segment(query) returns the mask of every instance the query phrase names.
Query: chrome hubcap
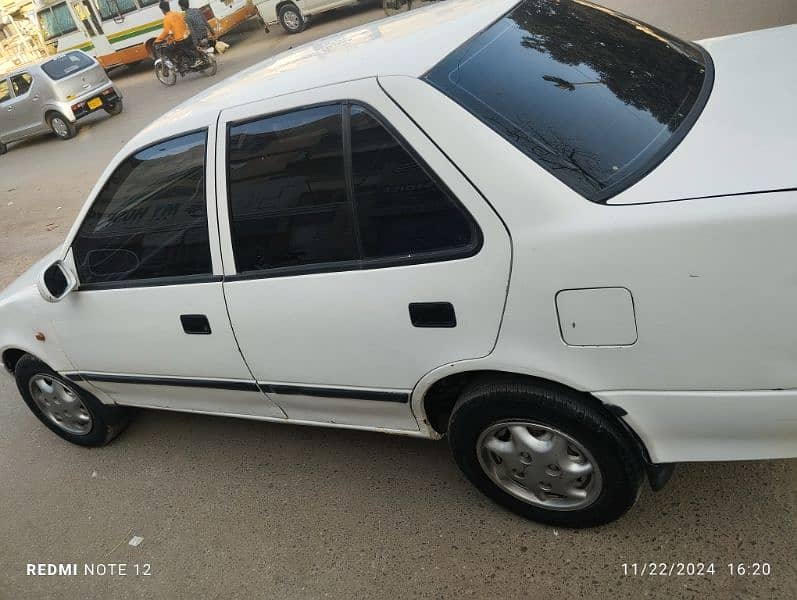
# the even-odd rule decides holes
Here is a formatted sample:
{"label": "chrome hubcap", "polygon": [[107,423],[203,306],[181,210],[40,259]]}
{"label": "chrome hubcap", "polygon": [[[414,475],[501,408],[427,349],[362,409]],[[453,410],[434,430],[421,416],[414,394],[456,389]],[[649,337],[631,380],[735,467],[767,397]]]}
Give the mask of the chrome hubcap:
{"label": "chrome hubcap", "polygon": [[586,508],[597,499],[602,487],[601,473],[596,461],[583,445],[569,435],[553,427],[529,421],[506,421],[494,424],[483,431],[477,442],[477,453],[482,469],[495,484],[511,495],[532,505],[553,510],[574,510]]}
{"label": "chrome hubcap", "polygon": [[92,417],[81,400],[74,392],[57,380],[47,375],[40,374],[32,377],[29,383],[29,390],[35,403],[44,416],[60,428],[67,432],[78,435],[88,434],[92,428]]}
{"label": "chrome hubcap", "polygon": [[54,131],[57,135],[61,137],[65,137],[68,133],[68,129],[66,125],[62,119],[57,117],[52,120],[52,126]]}
{"label": "chrome hubcap", "polygon": [[290,29],[294,30],[300,28],[300,22],[299,15],[294,12],[290,11],[285,13],[284,17],[285,23]]}

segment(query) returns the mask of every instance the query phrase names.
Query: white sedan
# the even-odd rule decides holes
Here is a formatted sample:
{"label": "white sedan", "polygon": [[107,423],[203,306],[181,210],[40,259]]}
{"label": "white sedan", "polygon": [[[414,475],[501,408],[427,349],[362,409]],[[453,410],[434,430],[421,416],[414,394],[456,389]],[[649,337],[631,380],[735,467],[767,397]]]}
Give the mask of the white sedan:
{"label": "white sedan", "polygon": [[777,458],[797,456],[797,271],[792,260],[797,250],[797,110],[797,26],[689,44],[631,18],[582,1],[465,0],[443,3],[342,33],[273,57],[211,88],[162,117],[129,142],[102,174],[63,244],[0,295],[0,354],[30,409],[49,428],[70,442],[94,447],[109,442],[125,425],[132,406],[447,439],[463,473],[488,496],[519,514],[545,523],[577,527],[610,522],[632,507],[645,477],[658,490],[678,462]]}

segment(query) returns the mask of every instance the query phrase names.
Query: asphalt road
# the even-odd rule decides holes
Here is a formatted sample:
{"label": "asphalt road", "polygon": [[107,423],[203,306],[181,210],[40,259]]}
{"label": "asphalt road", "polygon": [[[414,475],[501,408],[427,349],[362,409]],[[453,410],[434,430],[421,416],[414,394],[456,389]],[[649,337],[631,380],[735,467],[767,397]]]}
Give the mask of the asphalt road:
{"label": "asphalt road", "polygon": [[[9,378],[0,378],[0,598],[343,598],[452,597],[603,598],[792,598],[797,597],[795,502],[797,487],[797,461],[681,465],[666,489],[656,495],[645,488],[636,507],[617,523],[586,531],[557,530],[527,522],[490,503],[460,477],[444,443],[353,432],[144,411],[118,440],[104,449],[82,449],[62,442],[26,410]],[[144,125],[209,84],[202,75],[191,76],[171,89],[160,86],[146,65],[113,75],[125,94],[125,112],[117,117],[96,116],[82,126],[78,138],[64,143],[47,137],[14,145],[0,160],[0,286],[6,285],[43,253],[60,243],[95,180],[118,149]],[[687,37],[696,38],[797,21],[797,2],[790,0],[747,2],[740,0],[614,0],[606,3]],[[221,59],[217,80],[280,50],[381,16],[380,10],[359,7],[324,16],[300,36],[289,37],[276,29],[268,36],[255,27],[229,38],[232,48]],[[700,577],[624,576],[623,564],[651,562],[714,562],[716,573]],[[126,576],[26,576],[26,563],[77,563],[82,574],[84,564],[127,563]],[[769,562],[771,575],[730,576],[727,563]],[[127,545],[133,535],[144,538],[138,547]]]}

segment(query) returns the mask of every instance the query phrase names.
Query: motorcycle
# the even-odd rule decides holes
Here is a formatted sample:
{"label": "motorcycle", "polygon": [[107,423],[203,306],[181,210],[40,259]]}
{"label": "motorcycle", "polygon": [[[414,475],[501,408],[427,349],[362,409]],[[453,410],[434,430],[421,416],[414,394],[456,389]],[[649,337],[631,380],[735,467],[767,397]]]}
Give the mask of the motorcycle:
{"label": "motorcycle", "polygon": [[190,72],[201,72],[208,76],[214,76],[217,71],[217,64],[214,54],[214,48],[212,42],[204,39],[197,47],[198,53],[191,53],[176,49],[174,44],[170,42],[156,43],[154,47],[155,58],[154,67],[156,78],[163,84],[167,86],[175,85],[178,73],[181,77]]}

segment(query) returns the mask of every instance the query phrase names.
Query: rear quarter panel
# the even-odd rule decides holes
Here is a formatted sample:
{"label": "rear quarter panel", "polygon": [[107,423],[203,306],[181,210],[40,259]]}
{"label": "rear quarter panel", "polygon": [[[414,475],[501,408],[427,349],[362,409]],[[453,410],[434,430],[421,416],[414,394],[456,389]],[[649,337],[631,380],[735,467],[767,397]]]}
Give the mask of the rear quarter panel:
{"label": "rear quarter panel", "polygon": [[[508,225],[513,245],[513,266],[506,311],[494,358],[583,390],[643,389],[648,390],[741,390],[797,388],[797,340],[791,322],[797,314],[797,266],[793,262],[797,224],[797,191],[623,206],[596,205],[577,195],[453,102],[419,80],[401,77],[379,78],[386,89],[479,188]],[[562,289],[624,287],[632,292],[639,338],[634,345],[611,347],[569,347],[561,339],[554,296]]]}
{"label": "rear quarter panel", "polygon": [[[534,375],[586,391],[629,412],[625,419],[641,437],[654,461],[774,458],[797,455],[797,337],[794,324],[797,313],[797,267],[793,259],[797,245],[797,190],[793,191],[619,206],[596,205],[577,195],[456,104],[421,81],[403,77],[384,77],[379,80],[389,93],[475,184],[505,221],[513,242],[513,262],[506,308],[496,349],[490,356],[432,372],[420,382],[413,397],[414,407],[434,380],[457,371],[491,369]],[[560,290],[606,287],[628,289],[632,293],[638,339],[631,345],[580,347],[566,345],[561,336],[555,298]]]}

